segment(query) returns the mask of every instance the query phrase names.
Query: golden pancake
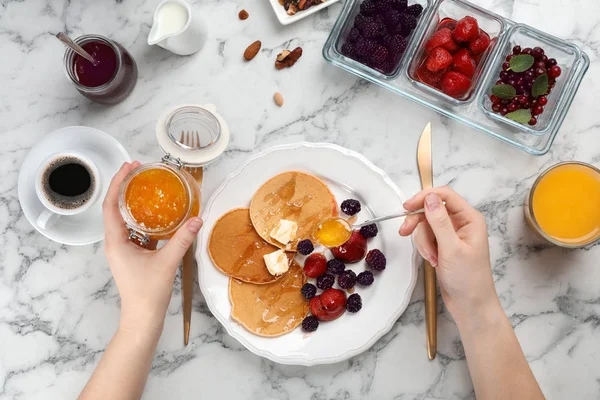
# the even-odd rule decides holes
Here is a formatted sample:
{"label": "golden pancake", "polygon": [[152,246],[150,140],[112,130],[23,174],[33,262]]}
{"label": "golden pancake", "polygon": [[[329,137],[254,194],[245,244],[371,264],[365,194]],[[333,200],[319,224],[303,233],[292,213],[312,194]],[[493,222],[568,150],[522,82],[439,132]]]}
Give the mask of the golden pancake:
{"label": "golden pancake", "polygon": [[309,310],[308,302],[301,293],[301,289],[306,281],[302,267],[294,260],[289,270],[279,281],[264,285],[256,285],[239,281],[231,278],[229,282],[229,295],[232,306],[231,317],[243,326],[250,332],[257,335],[267,337],[274,337],[282,335],[291,331],[302,323]]}
{"label": "golden pancake", "polygon": [[[326,185],[319,179],[309,174],[295,171],[283,173],[272,178],[260,187],[253,197],[250,207],[250,217],[257,232],[264,240],[283,249],[295,251],[299,241],[310,238],[317,225],[324,220],[338,215],[338,206],[334,196]],[[286,247],[269,236],[272,230],[282,219],[294,221],[298,224],[297,238]]]}
{"label": "golden pancake", "polygon": [[[209,239],[208,252],[215,266],[224,273],[241,281],[259,284],[266,284],[277,280],[282,276],[274,276],[270,274],[262,257],[279,249],[264,241],[257,233],[250,220],[249,211],[246,207],[232,210],[225,214],[215,223]],[[294,255],[288,255],[290,262]]]}

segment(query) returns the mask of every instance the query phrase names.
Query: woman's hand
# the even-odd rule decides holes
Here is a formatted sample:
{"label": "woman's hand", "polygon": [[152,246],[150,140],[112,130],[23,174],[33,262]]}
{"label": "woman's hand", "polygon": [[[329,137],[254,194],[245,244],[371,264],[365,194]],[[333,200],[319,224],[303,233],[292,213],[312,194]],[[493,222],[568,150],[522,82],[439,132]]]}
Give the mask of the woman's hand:
{"label": "woman's hand", "polygon": [[489,306],[500,306],[494,285],[491,270],[488,239],[485,218],[449,187],[427,189],[419,193],[404,204],[405,209],[411,211],[425,207],[425,214],[408,216],[400,229],[400,235],[407,236],[413,233],[414,242],[420,254],[436,268],[437,276],[445,304],[457,322],[465,317],[478,315],[478,311],[486,312]]}
{"label": "woman's hand", "polygon": [[176,271],[186,251],[191,245],[202,225],[201,218],[193,218],[180,228],[164,247],[159,250],[151,250],[140,247],[129,240],[127,231],[118,206],[118,194],[120,185],[127,175],[141,163],[137,162],[124,164],[112,180],[103,205],[105,232],[105,252],[121,298],[121,328],[148,329],[160,334],[171,296]]}

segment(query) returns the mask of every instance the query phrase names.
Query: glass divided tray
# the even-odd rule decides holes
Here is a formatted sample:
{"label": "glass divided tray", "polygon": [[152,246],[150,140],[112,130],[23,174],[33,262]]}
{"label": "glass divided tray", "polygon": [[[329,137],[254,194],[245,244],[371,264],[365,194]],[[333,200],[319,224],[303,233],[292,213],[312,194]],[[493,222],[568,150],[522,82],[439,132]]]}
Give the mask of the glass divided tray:
{"label": "glass divided tray", "polygon": [[[409,37],[407,47],[397,67],[387,73],[369,67],[342,54],[342,47],[351,30],[363,0],[347,0],[323,48],[323,56],[330,63],[358,76],[415,101],[444,115],[457,120],[534,155],[542,155],[548,152],[567,114],[579,86],[589,66],[589,58],[578,46],[523,24],[516,23],[464,0],[409,0],[409,4],[419,4],[424,8],[416,27]],[[480,27],[490,35],[491,43],[487,51],[481,56],[474,74],[470,90],[459,99],[453,98],[417,79],[417,70],[423,60],[425,46],[431,36],[447,18],[457,21],[466,16],[472,16],[477,19]],[[496,83],[507,57],[516,45],[526,48],[542,47],[548,57],[556,59],[562,71],[547,99],[543,114],[537,116],[537,125],[521,124],[494,112],[490,98],[491,89]]]}

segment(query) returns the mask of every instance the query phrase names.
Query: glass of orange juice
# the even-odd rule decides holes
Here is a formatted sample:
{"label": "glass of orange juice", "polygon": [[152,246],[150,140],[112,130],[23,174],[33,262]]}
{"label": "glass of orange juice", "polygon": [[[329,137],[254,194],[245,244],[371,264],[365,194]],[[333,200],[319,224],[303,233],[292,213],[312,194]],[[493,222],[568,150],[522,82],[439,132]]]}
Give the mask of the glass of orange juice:
{"label": "glass of orange juice", "polygon": [[569,248],[579,248],[593,243],[600,239],[600,170],[592,165],[580,162],[564,162],[555,165],[546,170],[537,178],[527,198],[525,206],[525,214],[528,222],[535,231],[550,242],[558,246]]}

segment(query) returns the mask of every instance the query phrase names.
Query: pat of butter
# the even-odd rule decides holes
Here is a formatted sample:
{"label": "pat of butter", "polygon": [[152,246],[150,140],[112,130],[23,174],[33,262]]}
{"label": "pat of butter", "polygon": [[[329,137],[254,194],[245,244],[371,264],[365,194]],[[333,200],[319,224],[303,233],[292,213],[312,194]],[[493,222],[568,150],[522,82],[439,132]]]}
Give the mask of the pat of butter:
{"label": "pat of butter", "polygon": [[263,256],[266,265],[268,270],[271,274],[276,276],[284,273],[288,271],[289,267],[288,259],[284,251],[278,250],[274,252]]}
{"label": "pat of butter", "polygon": [[298,226],[296,222],[283,219],[273,228],[270,234],[271,237],[281,244],[286,245],[295,239],[296,237]]}

